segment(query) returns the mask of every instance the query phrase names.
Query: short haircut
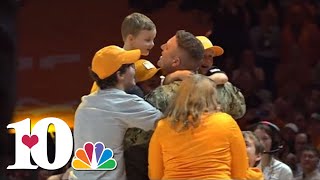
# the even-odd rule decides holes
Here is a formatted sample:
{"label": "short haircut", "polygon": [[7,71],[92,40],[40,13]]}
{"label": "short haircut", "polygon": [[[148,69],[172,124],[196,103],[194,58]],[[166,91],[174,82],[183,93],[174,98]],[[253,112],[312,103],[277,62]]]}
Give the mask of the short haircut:
{"label": "short haircut", "polygon": [[261,154],[263,153],[264,149],[264,147],[259,138],[251,131],[242,131],[242,133],[244,137],[244,139],[251,139],[254,143],[256,151],[255,153],[256,155]]}
{"label": "short haircut", "polygon": [[97,84],[99,88],[103,90],[104,89],[111,88],[115,87],[118,82],[117,73],[118,72],[120,72],[120,74],[124,74],[130,66],[134,65],[132,64],[124,64],[114,73],[108,77],[103,79],[100,79],[96,73],[92,71],[91,67],[89,67],[89,73],[91,77]]}
{"label": "short haircut", "polygon": [[156,29],[156,27],[152,20],[146,16],[140,13],[135,12],[125,17],[122,23],[121,28],[121,32],[123,40],[124,40],[128,37],[126,36],[130,35],[130,34],[134,36],[138,35],[139,32],[143,30],[152,30]]}
{"label": "short haircut", "polygon": [[190,63],[192,63],[194,70],[197,70],[201,63],[204,57],[204,48],[200,40],[199,40],[192,34],[183,30],[179,30],[178,32],[177,30],[176,36],[178,47],[185,51],[187,53],[189,60],[190,58]]}
{"label": "short haircut", "polygon": [[313,146],[313,145],[307,144],[309,145],[305,145],[302,150],[301,153],[305,151],[309,151],[313,152],[316,156],[318,159],[319,157],[319,152],[316,147]]}

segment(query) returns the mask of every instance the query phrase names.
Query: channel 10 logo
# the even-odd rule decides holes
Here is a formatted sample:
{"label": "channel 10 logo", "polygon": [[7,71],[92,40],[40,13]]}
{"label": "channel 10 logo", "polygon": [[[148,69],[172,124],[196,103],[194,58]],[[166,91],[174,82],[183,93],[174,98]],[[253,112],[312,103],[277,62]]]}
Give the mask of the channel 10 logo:
{"label": "channel 10 logo", "polygon": [[[48,117],[41,120],[37,122],[31,131],[31,126],[30,119],[28,118],[19,122],[13,123],[8,125],[7,129],[15,129],[15,162],[13,165],[9,165],[6,169],[37,169],[39,166],[44,169],[50,170],[54,170],[59,169],[66,165],[70,159],[73,151],[73,138],[72,133],[68,125],[61,119],[52,117]],[[50,125],[53,125],[55,129],[55,157],[54,162],[50,163],[48,160],[47,147],[47,131]],[[31,164],[30,157],[33,159],[36,165]]]}

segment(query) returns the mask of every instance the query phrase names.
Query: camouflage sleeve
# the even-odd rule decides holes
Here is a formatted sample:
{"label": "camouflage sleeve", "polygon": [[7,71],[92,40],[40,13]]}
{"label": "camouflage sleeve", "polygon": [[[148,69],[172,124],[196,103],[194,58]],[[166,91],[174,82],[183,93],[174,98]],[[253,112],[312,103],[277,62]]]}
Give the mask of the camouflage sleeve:
{"label": "camouflage sleeve", "polygon": [[164,113],[170,101],[176,93],[179,87],[180,83],[180,81],[177,81],[170,84],[161,86],[157,88],[153,91],[147,95],[145,96],[145,100],[155,107],[159,109],[160,111]]}
{"label": "camouflage sleeve", "polygon": [[[164,112],[169,102],[175,94],[177,91],[180,84],[180,82],[176,82],[166,85],[160,86],[146,96],[145,99],[147,101],[152,105],[157,108],[162,112]],[[137,145],[144,144],[148,144],[153,132],[154,131],[149,131],[147,132],[141,129],[137,128],[132,128],[128,129],[125,135],[124,141],[124,145],[125,149],[132,146]]]}
{"label": "camouflage sleeve", "polygon": [[234,86],[229,82],[228,82],[223,85],[219,85],[217,86],[218,100],[219,103],[223,112],[230,114],[234,119],[238,119],[244,116],[246,109],[245,99],[244,97],[238,88]]}
{"label": "camouflage sleeve", "polygon": [[128,129],[125,135],[124,142],[124,148],[125,150],[135,145],[146,144],[148,144],[152,135],[153,131],[145,131],[141,129],[137,128],[132,128]]}

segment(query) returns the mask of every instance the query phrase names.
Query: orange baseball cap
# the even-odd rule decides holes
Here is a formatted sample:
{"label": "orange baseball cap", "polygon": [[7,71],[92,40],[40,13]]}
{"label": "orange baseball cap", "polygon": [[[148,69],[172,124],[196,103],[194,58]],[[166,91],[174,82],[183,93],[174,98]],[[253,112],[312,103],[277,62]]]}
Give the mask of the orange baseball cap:
{"label": "orange baseball cap", "polygon": [[212,49],[214,53],[214,57],[221,56],[224,52],[223,48],[222,48],[219,46],[213,46],[212,42],[205,36],[196,36],[197,39],[201,41],[202,45],[203,45],[205,50],[210,49]]}
{"label": "orange baseball cap", "polygon": [[145,81],[153,77],[159,70],[159,68],[157,68],[149,61],[144,59],[140,59],[133,64],[135,64],[136,74],[135,73],[136,82],[140,82]]}
{"label": "orange baseball cap", "polygon": [[[161,68],[156,68],[150,61],[142,59],[140,59],[134,63],[136,71],[135,78],[136,78],[136,82],[140,82],[145,81],[153,77],[160,69]],[[92,93],[93,92],[97,91],[99,88],[96,82],[94,82],[90,92]]]}
{"label": "orange baseball cap", "polygon": [[104,79],[108,77],[118,71],[121,66],[125,64],[130,64],[134,63],[139,60],[139,59],[141,55],[141,51],[138,49],[127,51],[122,48],[119,47],[114,45],[110,45],[103,48],[96,52],[95,56],[93,58],[91,67],[92,71],[96,73],[100,79]]}

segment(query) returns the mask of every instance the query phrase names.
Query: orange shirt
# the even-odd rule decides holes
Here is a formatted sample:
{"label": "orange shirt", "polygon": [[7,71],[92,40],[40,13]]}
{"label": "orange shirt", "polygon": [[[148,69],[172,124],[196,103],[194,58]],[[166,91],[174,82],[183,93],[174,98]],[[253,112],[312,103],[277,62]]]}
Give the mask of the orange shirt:
{"label": "orange shirt", "polygon": [[247,171],[247,180],[264,180],[264,177],[262,171],[258,168],[249,168]]}
{"label": "orange shirt", "polygon": [[245,142],[239,127],[235,121],[230,115],[223,113],[214,113],[202,119],[198,128],[190,128],[187,130],[182,132],[178,132],[171,128],[170,122],[165,119],[159,121],[156,129],[151,139],[149,146],[149,177],[151,180],[158,179],[232,179],[245,179],[248,167],[248,163]]}

